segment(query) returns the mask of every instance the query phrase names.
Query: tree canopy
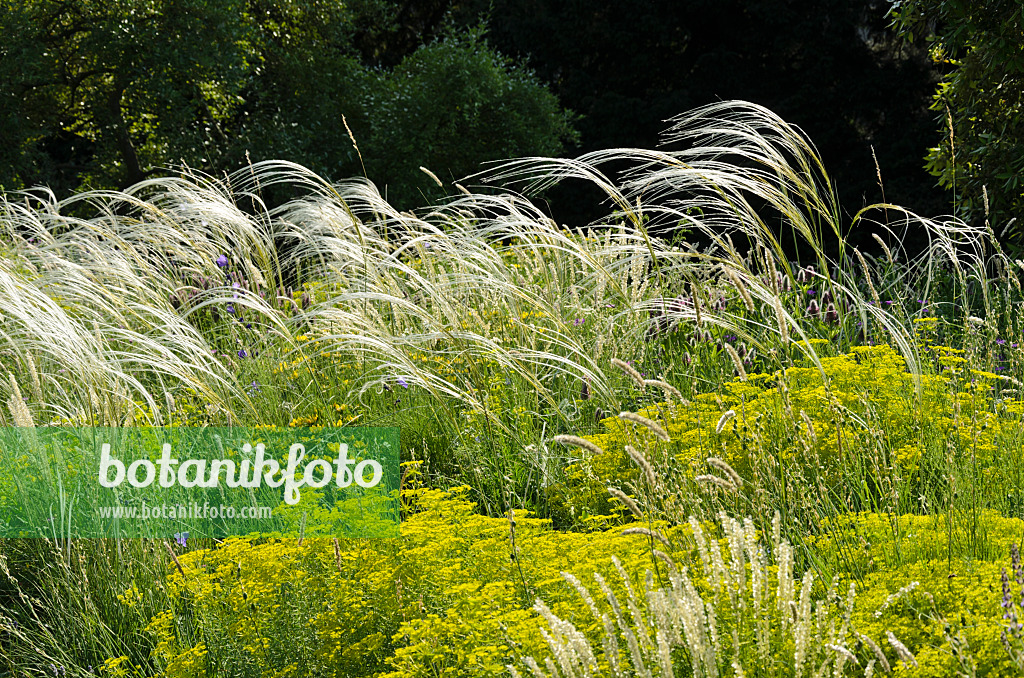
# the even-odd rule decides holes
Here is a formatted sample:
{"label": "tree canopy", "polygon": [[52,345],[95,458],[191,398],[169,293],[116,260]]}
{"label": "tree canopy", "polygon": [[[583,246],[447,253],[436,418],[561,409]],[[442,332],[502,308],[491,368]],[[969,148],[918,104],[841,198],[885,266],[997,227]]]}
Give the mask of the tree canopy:
{"label": "tree canopy", "polygon": [[9,189],[45,184],[62,194],[84,186],[125,187],[178,162],[215,174],[259,159],[282,158],[297,161],[330,178],[341,179],[364,172],[342,118],[348,122],[362,152],[369,176],[399,204],[417,201],[434,183],[417,169],[423,164],[443,176],[462,176],[476,170],[481,161],[519,155],[559,153],[573,138],[572,117],[526,68],[497,54],[478,31],[448,29],[440,22],[447,5],[369,0],[347,3],[318,0],[33,0],[3,3],[0,26],[0,186]]}
{"label": "tree canopy", "polygon": [[[953,190],[959,215],[970,221],[979,222],[986,217],[985,198],[989,201],[988,219],[1001,232],[1013,218],[1024,215],[1024,35],[1023,4],[1018,0],[905,0],[893,3],[893,15],[904,36],[911,41],[926,41],[935,59],[947,66],[948,71],[931,106],[937,114],[938,129],[927,155],[927,166],[943,186]],[[1010,224],[1010,243],[1017,249],[1024,247],[1024,223]]]}

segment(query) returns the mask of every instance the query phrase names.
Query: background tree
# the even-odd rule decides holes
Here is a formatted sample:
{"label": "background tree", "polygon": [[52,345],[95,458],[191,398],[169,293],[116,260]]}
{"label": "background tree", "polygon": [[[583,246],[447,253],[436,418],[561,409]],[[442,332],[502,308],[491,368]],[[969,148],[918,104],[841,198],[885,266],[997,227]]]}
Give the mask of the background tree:
{"label": "background tree", "polygon": [[521,66],[497,55],[477,33],[463,31],[460,37],[441,23],[447,4],[364,0],[346,4],[329,0],[29,0],[0,13],[0,95],[3,117],[0,185],[7,189],[46,184],[63,195],[82,186],[125,187],[179,162],[214,174],[263,159],[286,158],[339,181],[363,171],[341,119],[349,119],[374,179],[400,207],[414,203],[433,183],[417,169],[426,163],[441,176],[459,176],[476,170],[482,161],[517,155],[557,154],[572,136],[570,119],[550,93]]}
{"label": "background tree", "polygon": [[48,0],[6,3],[0,14],[0,89],[5,119],[0,143],[6,156],[0,170],[0,182],[6,189],[44,183],[63,193],[83,183],[105,186],[124,186],[146,178],[154,165],[182,158],[201,165],[223,145],[225,134],[221,124],[237,105],[252,44],[247,25],[238,19],[244,8],[240,0],[176,0],[172,2],[126,0]]}
{"label": "background tree", "polygon": [[[932,107],[937,114],[938,129],[927,155],[927,167],[955,197],[957,213],[964,219],[978,223],[985,218],[984,187],[989,199],[989,219],[999,233],[1011,220],[1024,215],[1024,35],[1023,4],[1018,0],[977,0],[973,2],[950,0],[907,0],[893,3],[893,15],[904,36],[911,42],[927,42],[936,60],[948,66],[948,71],[939,88]],[[1007,241],[1018,251],[1024,247],[1024,222],[1010,225]]]}

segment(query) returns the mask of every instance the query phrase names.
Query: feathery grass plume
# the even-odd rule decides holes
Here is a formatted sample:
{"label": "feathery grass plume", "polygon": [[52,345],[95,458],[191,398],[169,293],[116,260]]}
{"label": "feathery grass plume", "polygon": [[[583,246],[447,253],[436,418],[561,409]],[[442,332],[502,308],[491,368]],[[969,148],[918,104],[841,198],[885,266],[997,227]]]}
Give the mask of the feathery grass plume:
{"label": "feathery grass plume", "polygon": [[654,539],[660,542],[667,548],[671,550],[672,546],[668,539],[663,535],[658,532],[642,527],[631,527],[623,530],[620,534],[623,535],[643,535]]}
{"label": "feathery grass plume", "polygon": [[665,429],[655,422],[634,412],[623,411],[618,415],[620,419],[641,425],[647,428],[658,438],[664,442],[670,442],[671,438]]}
{"label": "feathery grass plume", "polygon": [[35,362],[30,352],[26,351],[25,355],[32,388],[33,397],[38,405],[43,405],[44,402],[41,383]]}
{"label": "feathery grass plume", "polygon": [[654,379],[646,379],[642,382],[647,386],[659,387],[665,394],[667,398],[674,397],[680,404],[687,404],[680,391],[670,384],[662,380]]}
{"label": "feathery grass plume", "polygon": [[807,426],[809,434],[813,442],[817,443],[818,441],[814,427],[812,421],[803,409],[801,409],[800,414],[801,418]]}
{"label": "feathery grass plume", "polygon": [[883,250],[890,264],[894,263],[893,255],[890,249],[879,235],[875,233],[872,233],[872,237],[876,240]]}
{"label": "feathery grass plume", "polygon": [[870,292],[877,308],[881,308],[881,303],[880,298],[873,284],[870,270],[864,257],[858,249],[854,247],[854,253],[861,265],[864,276]]}
{"label": "feathery grass plume", "polygon": [[737,371],[739,377],[741,381],[747,381],[748,377],[741,360],[735,349],[728,343],[724,343],[724,348],[732,360]]}
{"label": "feathery grass plume", "polygon": [[780,300],[778,296],[773,296],[772,301],[776,316],[777,322],[780,332],[782,343],[787,345],[789,342],[789,334],[788,323]]}
{"label": "feathery grass plume", "polygon": [[695,482],[709,484],[717,486],[729,492],[736,492],[739,488],[729,480],[713,475],[706,474],[704,475],[699,475],[694,478]]}
{"label": "feathery grass plume", "polygon": [[176,402],[172,393],[168,391],[164,392],[167,413],[170,415],[174,414],[176,410]]}
{"label": "feathery grass plume", "polygon": [[775,264],[775,259],[766,244],[762,249],[762,253],[769,280],[769,284],[775,296],[781,295],[781,290],[779,286],[779,278]]}
{"label": "feathery grass plume", "polygon": [[828,643],[824,644],[825,648],[843,656],[848,661],[853,662],[856,666],[860,666],[859,662],[855,655],[848,649],[840,645]]}
{"label": "feathery grass plume", "polygon": [[732,483],[738,487],[741,487],[745,484],[739,474],[725,461],[717,457],[709,457],[706,462],[711,466],[719,470],[727,476]]}
{"label": "feathery grass plume", "polygon": [[562,572],[563,577],[577,592],[591,611],[597,621],[601,622],[604,629],[603,643],[605,654],[605,659],[609,662],[613,675],[620,675],[618,664],[618,643],[614,627],[608,615],[600,612],[595,603],[588,589],[573,574],[566,572]]}
{"label": "feathery grass plume", "polygon": [[873,654],[886,673],[891,673],[891,667],[884,653],[875,641],[866,635],[859,633],[855,631],[854,634]]}
{"label": "feathery grass plume", "polygon": [[458,190],[464,194],[468,196],[472,196],[473,194],[461,184],[460,183],[456,183],[455,185]]}
{"label": "feathery grass plume", "polygon": [[634,500],[619,489],[611,486],[607,488],[609,493],[627,507],[634,516],[640,519],[644,517]]}
{"label": "feathery grass plume", "polygon": [[643,471],[652,490],[657,486],[657,479],[655,474],[653,468],[643,454],[631,445],[625,445],[625,451]]}
{"label": "feathery grass plume", "polygon": [[702,319],[700,307],[700,302],[695,283],[691,283],[691,294],[695,316],[695,323],[698,328],[702,326]]}
{"label": "feathery grass plume", "polygon": [[443,182],[430,170],[423,166],[420,166],[419,169],[424,173],[430,177],[438,186],[443,188]]}
{"label": "feathery grass plume", "polygon": [[678,576],[678,568],[674,560],[665,552],[655,548],[653,551],[654,556],[665,563],[673,577]]}
{"label": "feathery grass plume", "polygon": [[339,541],[337,537],[333,537],[333,543],[334,551],[336,567],[339,572],[341,572],[343,568],[343,564],[341,550]]}
{"label": "feathery grass plume", "polygon": [[645,390],[645,381],[638,371],[626,362],[614,357],[611,361],[612,365],[618,368],[631,378],[639,387],[641,390]]}
{"label": "feathery grass plume", "polygon": [[736,416],[736,412],[731,409],[722,414],[716,426],[716,433],[721,434],[727,422],[731,419]]}
{"label": "feathery grass plume", "polygon": [[600,455],[604,454],[604,450],[592,442],[583,438],[577,436],[565,434],[561,434],[554,437],[552,441],[565,445],[578,447],[588,451],[595,455]]}
{"label": "feathery grass plume", "polygon": [[903,643],[898,640],[890,630],[886,630],[886,635],[889,642],[896,652],[898,657],[906,664],[912,665],[916,668],[918,667],[918,663],[915,657]]}
{"label": "feathery grass plume", "polygon": [[739,276],[730,268],[723,265],[723,269],[737,290],[744,303],[745,306],[749,312],[753,312],[755,309],[752,298],[746,288]]}
{"label": "feathery grass plume", "polygon": [[586,636],[578,630],[572,624],[557,617],[542,601],[538,600],[533,609],[548,622],[551,633],[542,628],[540,630],[564,675],[572,676],[579,675],[592,675],[598,668],[597,660]]}
{"label": "feathery grass plume", "polygon": [[184,576],[185,572],[180,562],[175,553],[173,548],[169,542],[165,540],[164,543],[166,550],[167,550],[180,574]]}
{"label": "feathery grass plume", "polygon": [[15,426],[31,428],[35,426],[31,413],[25,402],[15,377],[9,373],[9,379],[12,392],[8,401],[8,407],[14,422]]}

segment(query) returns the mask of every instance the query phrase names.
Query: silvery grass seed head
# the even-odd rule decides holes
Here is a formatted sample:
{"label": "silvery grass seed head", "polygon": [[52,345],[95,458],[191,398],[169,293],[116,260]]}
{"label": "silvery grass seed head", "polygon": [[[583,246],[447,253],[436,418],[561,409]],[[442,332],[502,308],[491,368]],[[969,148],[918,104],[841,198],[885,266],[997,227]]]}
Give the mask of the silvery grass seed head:
{"label": "silvery grass seed head", "polygon": [[897,639],[891,631],[887,630],[886,633],[887,638],[891,646],[895,649],[900,660],[904,662],[904,664],[908,664],[918,668],[918,662],[914,656],[904,644]]}
{"label": "silvery grass seed head", "polygon": [[647,479],[652,490],[656,486],[657,482],[656,476],[652,467],[642,453],[640,453],[637,449],[630,445],[625,445],[625,451],[643,471]]}
{"label": "silvery grass seed head", "polygon": [[748,377],[744,367],[742,361],[737,352],[730,344],[726,343],[724,347],[735,367],[737,374],[741,381],[747,381]]}
{"label": "silvery grass seed head", "polygon": [[554,437],[552,441],[565,445],[574,446],[588,451],[595,455],[600,455],[604,454],[604,450],[592,442],[580,437],[572,435],[562,434]]}
{"label": "silvery grass seed head", "polygon": [[664,442],[670,442],[671,439],[668,433],[657,423],[643,416],[633,412],[624,411],[619,414],[620,419],[644,426],[648,429],[658,438]]}
{"label": "silvery grass seed head", "polygon": [[607,489],[610,494],[628,508],[633,515],[639,519],[643,519],[643,515],[639,508],[633,499],[617,488],[610,486]]}
{"label": "silvery grass seed head", "polygon": [[627,363],[617,358],[611,360],[612,365],[618,368],[631,378],[638,386],[642,390],[646,389],[644,379],[637,370]]}
{"label": "silvery grass seed head", "polygon": [[721,459],[716,457],[709,457],[706,462],[711,466],[717,469],[726,475],[731,482],[737,487],[742,487],[744,483],[741,477],[728,463]]}
{"label": "silvery grass seed head", "polygon": [[731,409],[722,414],[716,426],[716,434],[721,434],[727,422],[731,419],[736,416],[735,411]]}
{"label": "silvery grass seed head", "polygon": [[738,488],[733,483],[728,480],[714,475],[707,474],[695,476],[694,480],[699,483],[713,485],[729,492],[736,492]]}

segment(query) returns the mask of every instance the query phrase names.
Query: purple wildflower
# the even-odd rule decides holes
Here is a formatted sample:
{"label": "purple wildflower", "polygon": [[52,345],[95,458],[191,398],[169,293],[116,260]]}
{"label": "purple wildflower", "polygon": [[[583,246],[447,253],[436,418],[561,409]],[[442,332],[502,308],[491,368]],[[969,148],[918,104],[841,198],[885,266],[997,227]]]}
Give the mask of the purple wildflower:
{"label": "purple wildflower", "polygon": [[216,264],[221,268],[227,268],[229,261],[227,255],[221,254],[216,260]]}

